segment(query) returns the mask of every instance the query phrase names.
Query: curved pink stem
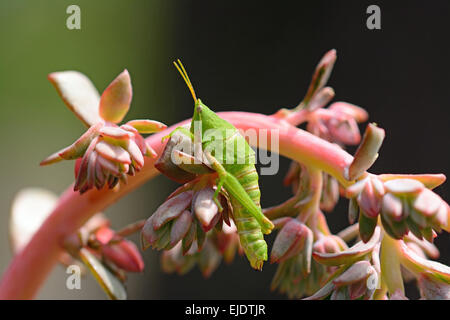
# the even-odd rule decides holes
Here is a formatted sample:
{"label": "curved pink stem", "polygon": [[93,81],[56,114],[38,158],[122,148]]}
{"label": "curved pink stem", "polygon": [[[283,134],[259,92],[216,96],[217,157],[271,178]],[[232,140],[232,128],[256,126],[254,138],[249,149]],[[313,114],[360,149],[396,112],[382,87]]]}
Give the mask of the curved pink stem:
{"label": "curved pink stem", "polygon": [[[49,217],[35,234],[29,243],[13,260],[3,275],[0,284],[0,299],[29,299],[33,298],[55,264],[61,251],[61,242],[68,235],[73,233],[78,229],[95,213],[103,210],[137,187],[158,174],[153,164],[155,160],[147,158],[144,168],[133,177],[130,177],[127,185],[122,185],[117,192],[108,189],[92,190],[82,195],[73,191],[73,186],[69,187],[60,198],[57,205]],[[348,186],[351,182],[344,178],[345,169],[352,163],[353,157],[337,146],[308,133],[291,125],[285,121],[272,116],[267,116],[260,114],[241,112],[225,112],[218,114],[240,129],[268,130],[268,137],[272,137],[272,130],[278,130],[279,136],[279,148],[280,154],[308,165],[323,170],[337,178],[343,184]],[[164,145],[160,139],[176,127],[186,123],[186,120],[149,137],[146,140],[159,155],[162,151]],[[270,139],[266,146],[260,142],[259,148],[270,148]]]}

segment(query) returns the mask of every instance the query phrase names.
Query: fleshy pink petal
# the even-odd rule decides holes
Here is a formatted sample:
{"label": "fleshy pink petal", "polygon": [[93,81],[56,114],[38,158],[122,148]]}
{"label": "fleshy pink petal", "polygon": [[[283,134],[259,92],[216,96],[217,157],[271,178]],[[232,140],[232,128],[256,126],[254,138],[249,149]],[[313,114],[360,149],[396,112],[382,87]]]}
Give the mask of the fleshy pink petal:
{"label": "fleshy pink petal", "polygon": [[113,162],[106,159],[99,155],[97,159],[97,161],[104,170],[105,168],[105,171],[113,173],[115,175],[119,175],[120,173],[119,169],[117,164]]}
{"label": "fleshy pink petal", "polygon": [[211,223],[214,219],[219,213],[218,205],[213,201],[213,197],[215,190],[212,188],[204,188],[197,192],[193,201],[193,211],[195,214],[205,232],[207,232],[210,228]]}
{"label": "fleshy pink petal", "polygon": [[60,150],[54,153],[46,158],[40,162],[40,166],[48,165],[51,164],[59,162],[63,160],[64,160],[60,155],[61,152],[65,151],[66,147],[65,149]]}
{"label": "fleshy pink petal", "polygon": [[402,214],[402,202],[400,199],[389,193],[385,195],[384,196],[382,202],[382,212],[387,215],[391,218],[396,221],[401,221],[403,217]]}
{"label": "fleshy pink petal", "polygon": [[365,244],[361,242],[358,243],[352,247],[344,251],[335,253],[325,253],[313,252],[313,256],[316,261],[322,264],[329,266],[337,266],[345,264],[350,264],[360,259],[364,256],[371,252],[378,242],[380,238],[380,234],[381,232],[380,227],[376,227],[374,234],[370,240]]}
{"label": "fleshy pink petal", "polygon": [[102,127],[102,123],[97,123],[89,128],[77,141],[67,148],[60,152],[60,156],[64,159],[68,160],[72,160],[83,156],[86,150],[91,142],[98,134],[98,130]]}
{"label": "fleshy pink petal", "polygon": [[89,127],[99,122],[103,122],[103,121],[99,114],[99,104],[100,98],[98,92],[90,80],[86,76],[79,72],[75,71],[66,71],[62,72],[55,72],[48,75],[49,81],[54,85],[64,102],[69,108],[85,125]]}
{"label": "fleshy pink petal", "polygon": [[129,109],[132,97],[132,91],[131,80],[128,71],[125,69],[105,90],[102,94],[100,99],[100,103],[99,112],[101,117],[105,120],[110,122],[117,123],[121,122],[127,113]]}
{"label": "fleshy pink petal", "polygon": [[153,215],[154,219],[153,220],[153,226],[155,230],[157,230],[169,221],[177,217],[188,207],[191,202],[193,193],[192,191],[186,191],[174,197],[169,199],[162,204],[156,211]]}
{"label": "fleshy pink petal", "polygon": [[99,130],[99,133],[103,136],[110,138],[114,140],[125,141],[130,139],[130,133],[118,127],[104,126]]}
{"label": "fleshy pink petal", "polygon": [[333,68],[334,64],[336,60],[336,50],[332,49],[325,54],[319,62],[316,68],[306,95],[303,101],[306,104],[308,104],[313,96],[324,87],[327,82]]}
{"label": "fleshy pink petal", "polygon": [[175,221],[172,226],[171,230],[170,239],[171,239],[170,244],[172,246],[176,245],[179,241],[183,239],[189,230],[191,226],[193,219],[192,215],[190,211],[185,210]]}
{"label": "fleshy pink petal", "polygon": [[369,124],[366,129],[363,139],[355,154],[355,157],[348,170],[348,179],[353,180],[357,178],[361,175],[368,169],[369,169],[378,157],[378,152],[384,139],[385,135],[384,130],[378,127],[374,124]]}
{"label": "fleshy pink petal", "polygon": [[139,170],[144,166],[144,158],[139,147],[138,146],[134,141],[135,140],[129,140],[127,144],[127,150],[132,159],[135,164],[136,169]]}
{"label": "fleshy pink petal", "polygon": [[416,274],[425,274],[437,280],[447,282],[445,283],[450,283],[450,267],[435,261],[428,260],[423,258],[418,255],[412,250],[402,241],[398,241],[397,244],[402,254],[399,255],[402,263],[408,270]]}
{"label": "fleshy pink petal", "polygon": [[97,143],[96,147],[96,151],[103,157],[109,160],[125,164],[131,164],[131,159],[128,153],[122,148],[118,146],[112,145],[104,141],[101,141]]}
{"label": "fleshy pink petal", "polygon": [[438,210],[442,203],[443,202],[441,198],[433,192],[427,189],[423,189],[420,193],[415,200],[413,204],[414,209],[427,216],[431,216],[435,214]]}
{"label": "fleshy pink petal", "polygon": [[367,178],[358,181],[346,189],[345,193],[348,198],[353,198],[360,194],[364,188],[366,183],[369,183],[369,179]]}
{"label": "fleshy pink petal", "polygon": [[375,217],[379,214],[381,207],[381,202],[374,191],[373,185],[369,181],[365,185],[361,193],[357,198],[358,203],[364,214],[371,218]]}
{"label": "fleshy pink petal", "polygon": [[141,120],[133,120],[126,123],[126,125],[128,125],[136,129],[139,133],[144,134],[148,134],[158,132],[163,130],[168,127],[164,124],[160,122],[152,120],[143,119]]}
{"label": "fleshy pink petal", "polygon": [[321,108],[327,105],[333,98],[335,94],[334,90],[330,87],[326,87],[322,89],[312,98],[308,108],[310,112]]}
{"label": "fleshy pink petal", "polygon": [[352,117],[353,118],[358,122],[363,122],[367,121],[368,117],[368,113],[362,108],[352,104],[345,102],[336,102],[332,104],[331,104],[329,108],[328,109],[342,113]]}
{"label": "fleshy pink petal", "polygon": [[387,191],[391,193],[400,195],[405,194],[405,195],[410,194],[416,194],[420,192],[425,188],[423,184],[419,181],[412,179],[394,179],[388,181],[384,183],[384,185]]}
{"label": "fleshy pink petal", "polygon": [[427,188],[432,189],[433,189],[438,186],[445,182],[446,178],[447,177],[443,174],[383,174],[378,176],[383,182],[395,179],[413,179],[422,182]]}
{"label": "fleshy pink petal", "polygon": [[117,243],[113,243],[106,245],[102,247],[102,252],[105,258],[110,261],[114,263],[119,268],[129,272],[142,272],[144,268],[144,263],[139,251],[134,243],[127,240],[123,240]]}
{"label": "fleshy pink petal", "polygon": [[96,172],[96,166],[97,154],[94,150],[94,152],[92,152],[88,160],[87,173],[87,182],[88,188],[92,188],[95,186]]}
{"label": "fleshy pink petal", "polygon": [[334,279],[333,282],[336,286],[348,285],[364,280],[371,274],[375,272],[375,271],[371,266],[369,261],[358,261],[349,268],[343,273],[339,276]]}
{"label": "fleshy pink petal", "polygon": [[104,227],[100,227],[95,233],[95,237],[101,244],[106,245],[114,236],[114,231],[107,226],[102,226]]}
{"label": "fleshy pink petal", "polygon": [[351,118],[347,119],[341,120],[333,118],[328,122],[328,128],[330,135],[334,140],[339,141],[347,145],[355,145],[359,143],[361,139],[360,131],[357,124],[355,120]]}
{"label": "fleshy pink petal", "polygon": [[286,223],[277,236],[274,243],[271,254],[271,263],[281,262],[289,258],[293,255],[297,254],[302,248],[304,244],[306,235],[307,235],[306,226],[302,224],[298,219],[292,219]]}
{"label": "fleshy pink petal", "polygon": [[77,174],[75,183],[74,188],[75,191],[80,191],[80,193],[83,193],[89,189],[86,183],[88,172],[88,166],[91,153],[93,152],[97,144],[98,138],[99,137],[95,137],[91,142],[83,157],[79,163],[79,166],[77,171],[76,169]]}

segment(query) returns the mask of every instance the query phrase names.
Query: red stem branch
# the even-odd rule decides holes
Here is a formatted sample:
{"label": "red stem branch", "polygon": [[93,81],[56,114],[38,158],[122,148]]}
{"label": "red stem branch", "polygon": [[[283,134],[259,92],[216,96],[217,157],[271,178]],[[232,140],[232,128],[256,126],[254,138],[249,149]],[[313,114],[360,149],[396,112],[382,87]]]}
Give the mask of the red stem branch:
{"label": "red stem branch", "polygon": [[[20,253],[16,255],[3,275],[0,284],[0,299],[30,299],[34,297],[56,263],[61,250],[61,243],[64,238],[77,230],[95,213],[103,210],[137,187],[158,174],[154,166],[154,160],[147,158],[144,168],[134,176],[130,178],[127,185],[122,185],[117,192],[108,189],[92,190],[82,195],[73,191],[71,186],[63,193],[53,211],[25,248]],[[283,120],[275,117],[252,113],[238,112],[227,112],[218,114],[230,122],[239,129],[253,129],[257,131],[264,129],[268,130],[268,140],[266,144],[259,140],[258,147],[265,149],[270,149],[270,139],[273,135],[273,129],[278,130],[279,138],[279,154],[305,164],[322,170],[334,176],[345,186],[352,183],[344,179],[344,171],[354,158],[339,147],[295,127]],[[147,141],[158,154],[162,152],[164,144],[161,143],[161,138],[176,127],[185,123],[185,121],[147,138]]]}

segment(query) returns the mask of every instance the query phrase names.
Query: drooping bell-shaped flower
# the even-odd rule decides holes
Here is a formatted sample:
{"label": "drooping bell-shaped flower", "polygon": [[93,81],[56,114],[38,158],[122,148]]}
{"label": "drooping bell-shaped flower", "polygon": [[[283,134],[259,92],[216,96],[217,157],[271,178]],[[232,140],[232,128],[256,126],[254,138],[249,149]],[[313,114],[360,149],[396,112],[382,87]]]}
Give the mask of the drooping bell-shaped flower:
{"label": "drooping bell-shaped flower", "polygon": [[160,250],[163,249],[167,250],[172,248],[181,240],[183,252],[187,253],[195,240],[200,251],[206,238],[206,233],[215,227],[221,228],[223,221],[229,225],[231,212],[232,209],[227,196],[223,191],[219,192],[219,200],[223,210],[219,211],[217,204],[213,201],[213,197],[215,190],[214,181],[207,177],[202,179],[193,181],[182,186],[169,197],[148,219],[143,227],[141,236],[143,249],[150,247]]}

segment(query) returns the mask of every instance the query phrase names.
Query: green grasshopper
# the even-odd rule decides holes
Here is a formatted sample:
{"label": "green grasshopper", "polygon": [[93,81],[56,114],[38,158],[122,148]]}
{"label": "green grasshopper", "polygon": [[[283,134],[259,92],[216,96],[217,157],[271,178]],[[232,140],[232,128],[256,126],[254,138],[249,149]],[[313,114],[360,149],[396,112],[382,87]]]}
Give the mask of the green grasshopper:
{"label": "green grasshopper", "polygon": [[[232,124],[221,118],[197,98],[194,89],[186,71],[180,60],[174,64],[187,85],[195,102],[194,112],[189,130],[184,127],[178,127],[163,139],[172,136],[176,131],[180,131],[194,141],[194,149],[199,151],[202,157],[194,157],[186,153],[175,150],[177,157],[183,162],[182,169],[195,174],[209,173],[204,168],[205,164],[211,172],[212,169],[218,176],[216,183],[217,187],[213,198],[220,211],[222,207],[216,198],[223,187],[230,196],[234,217],[241,244],[252,267],[261,271],[263,262],[267,260],[267,245],[262,234],[269,234],[275,225],[262,213],[260,202],[260,191],[258,183],[258,176],[254,163],[254,152],[244,138]],[[215,130],[214,140],[205,141],[205,134],[211,129]],[[201,127],[195,123],[201,123]]]}

